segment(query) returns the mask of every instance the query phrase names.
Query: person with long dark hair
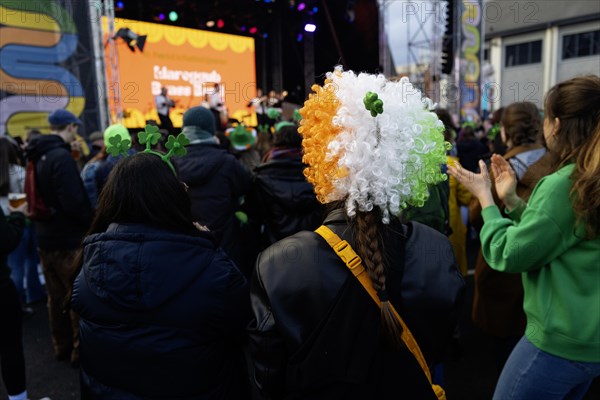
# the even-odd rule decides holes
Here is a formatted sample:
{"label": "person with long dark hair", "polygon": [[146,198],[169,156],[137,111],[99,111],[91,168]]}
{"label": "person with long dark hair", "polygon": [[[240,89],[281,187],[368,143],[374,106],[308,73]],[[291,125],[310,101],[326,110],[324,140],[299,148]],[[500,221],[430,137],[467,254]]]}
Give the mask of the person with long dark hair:
{"label": "person with long dark hair", "polygon": [[160,157],[154,154],[141,153],[121,160],[111,172],[99,199],[97,211],[77,261],[80,271],[74,283],[71,305],[80,314],[81,346],[81,381],[82,399],[248,399],[248,382],[241,347],[245,339],[244,328],[249,318],[248,292],[246,279],[222,250],[218,249],[210,232],[194,224],[187,188]]}
{"label": "person with long dark hair", "polygon": [[[311,94],[300,111],[303,117],[299,130],[303,137],[305,174],[321,203],[328,203],[332,210],[316,232],[302,231],[273,244],[259,255],[251,286],[253,319],[249,326],[251,352],[253,359],[255,384],[267,399],[345,400],[364,399],[428,399],[443,398],[439,387],[432,385],[428,366],[439,362],[455,327],[464,284],[447,237],[420,223],[402,224],[397,217],[403,206],[423,204],[428,192],[425,180],[432,184],[445,179],[439,166],[446,161],[446,146],[442,136],[443,125],[431,110],[433,105],[404,78],[399,82],[389,82],[381,75],[356,74],[339,69],[327,75],[324,87],[314,85],[315,94]],[[423,168],[420,172],[413,168],[416,163]]]}
{"label": "person with long dark hair", "polygon": [[600,76],[577,77],[555,85],[546,95],[543,131],[547,147],[556,157],[553,173],[540,180],[526,203],[517,193],[517,175],[508,161],[495,154],[492,159],[496,192],[508,211],[508,217],[504,217],[494,202],[491,190],[491,181],[484,162],[480,162],[481,174],[471,173],[459,167],[451,167],[449,171],[476,196],[481,204],[484,223],[480,234],[483,254],[490,267],[498,271],[522,273],[524,296],[523,307],[528,321],[525,333],[510,355],[501,374],[494,396],[495,400],[528,399],[582,399],[594,378],[600,374],[600,179]]}

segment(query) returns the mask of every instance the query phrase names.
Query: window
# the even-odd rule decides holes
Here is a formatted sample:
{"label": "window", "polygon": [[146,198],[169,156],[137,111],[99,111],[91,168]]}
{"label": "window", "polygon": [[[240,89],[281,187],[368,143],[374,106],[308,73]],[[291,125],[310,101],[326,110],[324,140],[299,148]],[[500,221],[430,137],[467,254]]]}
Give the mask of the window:
{"label": "window", "polygon": [[568,35],[563,36],[562,51],[562,60],[566,59],[596,55],[600,55],[600,30],[592,31]]}
{"label": "window", "polygon": [[506,46],[506,51],[505,66],[508,67],[537,63],[540,63],[542,58],[542,40],[530,42]]}

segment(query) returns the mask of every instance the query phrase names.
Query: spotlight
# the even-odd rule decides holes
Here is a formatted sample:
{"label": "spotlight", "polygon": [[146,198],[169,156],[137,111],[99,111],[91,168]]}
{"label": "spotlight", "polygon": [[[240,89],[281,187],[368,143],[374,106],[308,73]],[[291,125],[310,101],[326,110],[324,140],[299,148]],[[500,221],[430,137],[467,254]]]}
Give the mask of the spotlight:
{"label": "spotlight", "polygon": [[268,37],[268,33],[264,33],[263,36],[264,39],[267,39]]}
{"label": "spotlight", "polygon": [[210,28],[215,26],[215,22],[212,20],[210,20],[206,22],[206,26]]}
{"label": "spotlight", "polygon": [[250,34],[254,34],[257,33],[258,29],[257,28],[253,26],[253,27],[250,28],[249,31]]}
{"label": "spotlight", "polygon": [[311,23],[306,23],[304,29],[306,32],[315,32],[316,28],[316,25]]}
{"label": "spotlight", "polygon": [[158,21],[164,21],[165,19],[166,18],[164,13],[159,13],[154,19]]}
{"label": "spotlight", "polygon": [[218,19],[217,24],[217,28],[221,29],[222,28],[223,28],[225,24],[223,19]]}
{"label": "spotlight", "polygon": [[178,13],[174,11],[171,11],[169,14],[169,20],[172,22],[174,22],[178,20]]}
{"label": "spotlight", "polygon": [[120,1],[118,1],[117,3],[116,1],[115,8],[118,12],[119,11],[124,9],[124,2]]}
{"label": "spotlight", "polygon": [[300,11],[301,11],[305,9],[306,8],[306,4],[304,3],[300,3],[299,5],[298,3],[297,10]]}
{"label": "spotlight", "polygon": [[240,29],[242,32],[245,32],[247,28],[245,27],[247,26],[241,26]]}
{"label": "spotlight", "polygon": [[135,33],[128,28],[120,28],[113,37],[113,41],[120,37],[124,41],[132,52],[135,52],[135,47],[137,47],[141,53],[143,51],[144,47],[147,36],[146,35],[140,36]]}
{"label": "spotlight", "polygon": [[300,32],[297,36],[296,40],[298,41],[296,42],[301,42],[303,39],[303,34],[301,33]]}

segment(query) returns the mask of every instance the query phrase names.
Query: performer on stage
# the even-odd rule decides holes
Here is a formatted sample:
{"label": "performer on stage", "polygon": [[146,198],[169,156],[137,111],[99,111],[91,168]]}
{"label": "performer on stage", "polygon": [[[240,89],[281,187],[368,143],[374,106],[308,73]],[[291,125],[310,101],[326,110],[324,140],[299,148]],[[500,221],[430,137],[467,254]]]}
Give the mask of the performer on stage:
{"label": "performer on stage", "polygon": [[169,116],[170,109],[175,106],[175,102],[168,97],[168,89],[165,87],[161,87],[161,94],[155,97],[155,102],[158,115],[160,120],[160,124],[161,128],[168,130],[170,134],[173,134],[174,128],[171,120]]}

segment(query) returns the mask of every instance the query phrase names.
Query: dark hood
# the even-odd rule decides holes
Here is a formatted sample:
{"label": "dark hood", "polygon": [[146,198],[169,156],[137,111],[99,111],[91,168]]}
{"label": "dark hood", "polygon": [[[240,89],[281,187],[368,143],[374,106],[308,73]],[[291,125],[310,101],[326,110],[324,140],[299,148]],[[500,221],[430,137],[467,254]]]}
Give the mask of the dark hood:
{"label": "dark hood", "polygon": [[181,178],[190,186],[197,186],[201,185],[213,177],[218,170],[226,163],[226,157],[234,157],[224,149],[215,144],[197,144],[186,147],[188,152],[186,156],[174,160]]}
{"label": "dark hood", "polygon": [[316,203],[318,203],[315,196],[313,185],[306,181],[303,172],[306,165],[302,163],[301,158],[291,158],[273,159],[259,166],[255,169],[256,175],[256,183],[271,197],[277,199],[283,204],[295,210],[314,209]]}
{"label": "dark hood", "polygon": [[209,233],[200,232],[189,235],[178,234],[137,224],[111,224],[106,232],[89,236],[84,241],[84,270],[89,288],[96,296],[111,305],[123,309],[140,311],[153,309],[175,297],[182,292],[198,278],[210,264],[217,251]]}
{"label": "dark hood", "polygon": [[36,161],[49,151],[58,148],[63,148],[70,152],[70,147],[60,136],[53,134],[48,135],[42,135],[35,138],[29,142],[26,148],[25,153],[28,160]]}

